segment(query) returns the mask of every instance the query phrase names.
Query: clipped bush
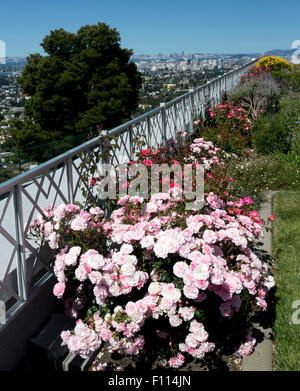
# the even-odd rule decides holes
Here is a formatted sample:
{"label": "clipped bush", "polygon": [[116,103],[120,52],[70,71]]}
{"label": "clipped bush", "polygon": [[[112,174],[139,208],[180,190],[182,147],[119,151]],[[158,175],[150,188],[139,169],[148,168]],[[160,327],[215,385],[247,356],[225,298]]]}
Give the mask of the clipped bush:
{"label": "clipped bush", "polygon": [[294,66],[293,70],[284,69],[272,71],[272,77],[276,80],[280,87],[283,93],[287,93],[292,90],[292,91],[296,92],[300,90],[300,67]]}
{"label": "clipped bush", "polygon": [[292,141],[291,134],[291,126],[285,115],[281,113],[278,113],[274,115],[271,114],[257,120],[253,128],[253,136],[252,140],[254,146],[258,152],[263,154],[267,154],[278,151],[276,152],[287,153],[291,148]]}
{"label": "clipped bush", "polygon": [[235,153],[239,155],[243,153],[246,148],[248,144],[248,141],[245,136],[241,134],[239,130],[235,128],[229,128],[225,127],[215,128],[205,128],[202,133],[203,137],[212,141],[216,145],[221,148],[228,153]]}
{"label": "clipped bush", "polygon": [[256,66],[270,71],[274,71],[283,69],[287,69],[291,70],[293,69],[293,65],[287,61],[280,57],[274,56],[268,56],[262,58],[257,62]]}
{"label": "clipped bush", "polygon": [[278,109],[278,100],[280,93],[280,89],[276,82],[271,75],[265,72],[260,72],[259,74],[249,73],[249,75],[243,79],[242,83],[233,90],[228,93],[229,100],[240,106],[249,112],[249,115],[252,120],[262,116],[266,112],[276,112]]}
{"label": "clipped bush", "polygon": [[281,69],[283,70],[278,70],[272,71],[272,76],[276,81],[278,84],[280,88],[282,93],[287,93],[291,88],[291,76],[292,72],[290,70],[286,69]]}
{"label": "clipped bush", "polygon": [[298,67],[296,68],[295,68],[294,72],[291,73],[291,87],[293,90],[294,91],[300,91],[300,68]]}

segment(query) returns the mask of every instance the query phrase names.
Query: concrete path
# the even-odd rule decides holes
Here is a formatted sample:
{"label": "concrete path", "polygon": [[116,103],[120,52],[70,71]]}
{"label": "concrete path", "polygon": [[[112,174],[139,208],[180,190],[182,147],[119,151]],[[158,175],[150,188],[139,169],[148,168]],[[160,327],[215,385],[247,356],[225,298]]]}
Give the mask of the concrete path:
{"label": "concrete path", "polygon": [[[252,354],[243,358],[242,367],[242,371],[272,371],[272,340],[271,342],[272,329],[268,327],[268,314],[261,313],[257,322],[253,323],[254,329],[254,333],[257,338],[257,343]],[[272,197],[275,191],[265,192],[265,201],[261,205],[260,215],[265,221],[272,213]],[[264,230],[264,236],[263,245],[259,248],[272,256],[272,232]]]}

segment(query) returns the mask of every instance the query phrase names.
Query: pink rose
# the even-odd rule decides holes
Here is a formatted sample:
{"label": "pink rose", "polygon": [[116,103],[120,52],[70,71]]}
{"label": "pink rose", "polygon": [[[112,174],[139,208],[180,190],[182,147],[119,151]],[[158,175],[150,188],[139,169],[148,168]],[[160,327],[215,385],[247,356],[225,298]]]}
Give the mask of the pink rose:
{"label": "pink rose", "polygon": [[128,302],[126,305],[125,310],[128,315],[128,316],[132,317],[132,316],[136,311],[137,313],[137,308],[136,303],[132,302]]}
{"label": "pink rose", "polygon": [[65,289],[65,284],[60,282],[56,284],[55,285],[53,289],[53,293],[56,297],[61,298],[63,296]]}
{"label": "pink rose", "polygon": [[176,263],[175,263],[173,267],[173,271],[176,277],[182,278],[186,272],[187,272],[188,268],[187,264],[184,262],[180,261]]}
{"label": "pink rose", "polygon": [[196,333],[201,331],[204,330],[203,324],[195,320],[192,320],[190,324],[189,332],[190,331],[192,333]]}
{"label": "pink rose", "polygon": [[173,305],[173,300],[167,297],[164,297],[161,299],[160,308],[164,310],[170,310]]}
{"label": "pink rose", "polygon": [[87,220],[86,220],[82,217],[81,216],[77,216],[73,221],[72,219],[71,225],[71,229],[75,231],[82,231],[86,229],[87,227]]}
{"label": "pink rose", "polygon": [[217,236],[215,232],[211,230],[205,230],[203,234],[203,238],[207,244],[208,243],[212,244],[215,243],[217,240]]}
{"label": "pink rose", "polygon": [[198,297],[199,293],[199,292],[198,288],[193,286],[189,286],[185,285],[183,291],[184,294],[187,298],[192,299],[196,299]]}

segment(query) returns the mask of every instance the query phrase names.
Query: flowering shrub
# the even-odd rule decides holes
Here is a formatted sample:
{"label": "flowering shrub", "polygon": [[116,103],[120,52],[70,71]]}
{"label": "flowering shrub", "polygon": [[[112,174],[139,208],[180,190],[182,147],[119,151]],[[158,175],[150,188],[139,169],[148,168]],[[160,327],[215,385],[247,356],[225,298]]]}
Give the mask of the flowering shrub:
{"label": "flowering shrub", "polygon": [[239,106],[237,106],[232,102],[225,102],[227,103],[217,105],[213,108],[207,109],[206,118],[203,129],[199,128],[199,133],[211,140],[225,152],[234,153],[240,153],[248,146],[250,139],[250,133],[251,121],[246,110]]}
{"label": "flowering shrub", "polygon": [[285,68],[286,69],[292,70],[293,69],[293,65],[280,57],[274,56],[269,56],[261,58],[257,63],[256,66],[259,67],[269,70],[273,71],[280,70]]}
{"label": "flowering shrub", "polygon": [[279,87],[269,72],[267,72],[261,67],[254,68],[250,69],[247,74],[243,75],[241,81],[237,87],[228,93],[228,98],[236,104],[245,109],[249,113],[249,117],[253,122],[267,112],[275,112],[278,107],[278,98],[280,94],[280,90]]}
{"label": "flowering shrub", "polygon": [[166,163],[170,165],[175,164],[184,164],[189,162],[203,164],[206,170],[210,170],[215,165],[224,165],[223,160],[225,156],[223,152],[220,148],[215,147],[211,141],[206,141],[202,138],[193,139],[192,143],[188,140],[187,133],[178,130],[176,139],[170,138],[164,147],[161,144],[159,148],[149,148],[138,153],[137,152],[138,160],[131,163],[141,163],[147,166],[151,167],[152,164],[159,164]]}
{"label": "flowering shrub", "polygon": [[[160,145],[159,148],[149,148],[137,153],[137,160],[130,163],[135,164],[144,164],[149,170],[149,177],[150,179],[150,170],[153,164],[168,164],[169,166],[176,165],[181,165],[183,173],[185,166],[190,165],[194,168],[193,172],[192,191],[195,191],[195,169],[198,164],[202,164],[205,168],[204,173],[204,183],[206,192],[212,192],[220,196],[224,199],[230,198],[231,194],[228,191],[228,187],[233,178],[227,176],[226,164],[228,160],[237,158],[237,155],[230,155],[226,153],[220,148],[216,147],[213,142],[204,140],[202,137],[197,138],[190,142],[187,134],[178,129],[176,138],[168,139],[165,146]],[[171,175],[171,187],[178,186],[175,175]],[[159,183],[163,184],[166,178],[162,177]],[[151,181],[149,180],[149,188],[151,188]]]}
{"label": "flowering shrub", "polygon": [[[178,130],[175,138],[168,139],[165,145],[161,144],[156,147],[142,149],[136,153],[137,159],[128,163],[132,166],[136,166],[142,163],[148,170],[148,184],[149,194],[151,194],[151,171],[154,165],[166,165],[170,168],[177,165],[181,166],[181,172],[184,176],[185,167],[192,166],[191,191],[195,191],[195,168],[201,164],[205,167],[204,176],[205,191],[214,193],[220,196],[224,199],[229,197],[228,187],[233,178],[227,176],[226,164],[228,160],[237,158],[236,154],[230,155],[226,153],[220,148],[216,147],[211,141],[205,141],[202,137],[194,139],[191,143],[189,140],[189,135],[185,132]],[[156,175],[160,176],[159,183],[160,189],[157,191],[165,191],[162,186],[166,184],[166,178],[159,168]],[[170,177],[169,177],[171,188],[180,185],[177,180],[175,173],[170,170]],[[97,188],[96,184],[101,182],[99,177],[93,177],[90,181],[90,192],[92,193]],[[121,185],[128,187],[134,177],[127,176],[127,182]],[[116,181],[117,194],[124,188],[119,188],[120,182]],[[94,206],[92,202],[89,206]],[[110,201],[111,205],[114,202]]]}
{"label": "flowering shrub", "polygon": [[[262,236],[262,223],[257,212],[250,209],[251,199],[247,198],[227,202],[211,192],[205,195],[204,209],[186,212],[181,188],[174,187],[167,193],[157,193],[147,202],[140,197],[125,196],[118,201],[119,208],[113,211],[109,219],[105,219],[101,208],[94,208],[84,211],[75,205],[61,205],[52,209],[46,208],[37,218],[31,228],[33,235],[46,241],[55,252],[54,271],[58,281],[54,288],[54,295],[64,299],[67,313],[77,320],[74,330],[62,332],[61,338],[71,351],[85,357],[106,344],[109,352],[137,356],[146,351],[155,354],[156,359],[167,361],[169,367],[178,368],[189,360],[202,359],[226,352],[231,348],[239,355],[249,354],[254,343],[247,331],[246,322],[251,311],[267,308],[266,297],[274,282],[267,265],[260,260],[255,252],[255,244]],[[192,150],[196,148],[198,143],[194,142]]]}
{"label": "flowering shrub", "polygon": [[240,78],[240,84],[244,84],[254,79],[252,78],[258,78],[263,77],[271,71],[272,70],[266,67],[262,67],[256,64],[256,65],[250,67],[247,71],[247,73],[241,75]]}

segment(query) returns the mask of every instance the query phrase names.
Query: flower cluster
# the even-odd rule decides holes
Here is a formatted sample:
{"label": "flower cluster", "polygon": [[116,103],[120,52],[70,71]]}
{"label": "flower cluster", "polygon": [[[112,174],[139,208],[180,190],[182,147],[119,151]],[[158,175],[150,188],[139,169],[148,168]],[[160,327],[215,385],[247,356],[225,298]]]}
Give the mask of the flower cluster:
{"label": "flower cluster", "polygon": [[276,56],[267,56],[262,58],[257,62],[256,66],[259,67],[273,71],[284,69],[292,70],[294,65],[280,57]]}
{"label": "flower cluster", "polygon": [[202,138],[198,138],[193,140],[194,141],[190,144],[190,148],[191,154],[184,159],[187,161],[196,162],[205,166],[205,170],[209,171],[214,165],[219,165],[224,166],[225,164],[223,160],[222,152],[221,148],[216,148],[211,141],[206,141]]}
{"label": "flower cluster", "polygon": [[[42,214],[39,214],[31,225],[31,229],[33,236],[41,237],[42,236],[46,238],[49,244],[50,248],[54,250],[59,248],[58,243],[59,243],[60,235],[64,236],[65,232],[60,230],[63,225],[68,221],[69,227],[69,231],[78,232],[87,231],[92,233],[96,232],[100,233],[102,230],[103,217],[104,213],[99,207],[93,207],[88,211],[82,211],[78,205],[72,204],[63,204],[59,206],[49,207],[43,209]],[[73,255],[75,257],[76,253],[75,251]]]}
{"label": "flower cluster", "polygon": [[[213,144],[213,142],[204,140],[201,136],[189,142],[186,134],[179,131],[180,136],[179,140],[170,139],[165,146],[157,149],[150,148],[141,151],[138,155],[138,160],[130,164],[141,163],[148,167],[149,173],[149,189],[152,185],[150,178],[150,169],[153,169],[153,164],[167,164],[171,169],[170,174],[170,178],[164,177],[164,172],[161,168],[157,168],[156,176],[160,178],[159,182],[163,186],[170,180],[170,187],[182,187],[183,177],[187,183],[191,184],[190,190],[195,192],[197,173],[204,168],[204,180],[205,188],[207,192],[211,191],[226,198],[229,194],[227,190],[229,182],[233,178],[227,178],[226,171],[226,162],[229,158],[233,158],[236,156],[230,156]],[[178,180],[177,173],[171,171],[180,165],[182,178]],[[161,187],[161,191],[165,191],[165,188]],[[183,189],[186,191],[186,184]],[[196,168],[201,168],[198,172]],[[189,176],[189,180],[186,180]]]}
{"label": "flower cluster", "polygon": [[203,135],[205,138],[209,138],[213,143],[224,151],[230,153],[238,153],[244,150],[249,145],[250,139],[251,120],[250,120],[248,112],[238,103],[234,103],[231,99],[222,104],[218,104],[213,107],[208,108],[206,111],[206,117],[202,124],[201,120],[198,125],[199,129],[199,134]]}
{"label": "flower cluster", "polygon": [[248,118],[247,113],[242,107],[236,106],[231,102],[226,102],[228,103],[215,105],[215,108],[209,108],[209,116],[215,119],[218,125],[224,123],[229,124],[228,126],[233,128],[237,128],[241,130],[245,134],[249,133],[249,124],[250,122]]}
{"label": "flower cluster", "polygon": [[240,346],[236,353],[237,353],[238,356],[247,356],[251,354],[256,343],[256,339],[252,336],[252,331],[249,331],[246,338],[246,342]]}
{"label": "flower cluster", "polygon": [[205,330],[203,324],[193,320],[190,324],[189,330],[189,334],[186,336],[185,343],[179,344],[179,349],[183,352],[187,352],[194,357],[199,359],[203,358],[206,353],[213,351],[215,347],[214,343],[207,342],[208,334]]}
{"label": "flower cluster", "polygon": [[240,83],[241,85],[250,82],[255,79],[260,79],[265,77],[269,73],[270,69],[267,67],[261,67],[260,65],[256,64],[248,69],[247,73],[241,75],[240,78]]}

